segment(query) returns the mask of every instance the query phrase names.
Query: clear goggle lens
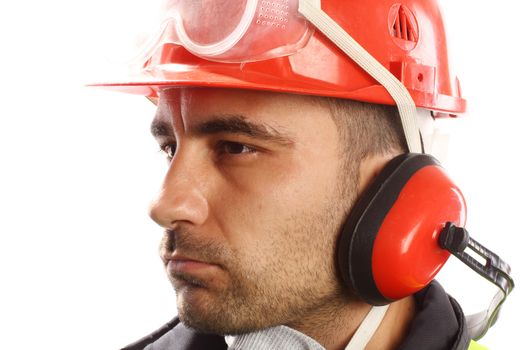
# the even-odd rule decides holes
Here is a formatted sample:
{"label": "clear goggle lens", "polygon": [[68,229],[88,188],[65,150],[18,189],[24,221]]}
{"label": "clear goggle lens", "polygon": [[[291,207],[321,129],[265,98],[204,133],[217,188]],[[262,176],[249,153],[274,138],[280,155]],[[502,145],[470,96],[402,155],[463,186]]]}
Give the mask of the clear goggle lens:
{"label": "clear goggle lens", "polygon": [[164,16],[160,27],[143,48],[133,61],[137,63],[143,63],[154,55],[162,45],[170,43],[184,46],[187,50],[196,55],[212,61],[229,62],[247,62],[263,60],[293,54],[306,45],[313,32],[313,27],[298,12],[298,0],[166,0],[163,9]]}

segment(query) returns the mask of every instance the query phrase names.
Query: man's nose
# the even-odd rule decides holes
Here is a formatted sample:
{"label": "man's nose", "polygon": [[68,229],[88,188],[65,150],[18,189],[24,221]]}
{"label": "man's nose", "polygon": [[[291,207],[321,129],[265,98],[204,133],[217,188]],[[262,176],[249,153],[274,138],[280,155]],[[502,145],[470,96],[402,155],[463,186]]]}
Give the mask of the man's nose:
{"label": "man's nose", "polygon": [[203,170],[196,166],[195,162],[189,162],[180,156],[173,159],[157,199],[152,202],[150,208],[150,215],[153,220],[162,227],[170,229],[181,223],[187,223],[197,225],[203,224],[206,220],[208,216],[208,203],[205,194],[205,181],[202,181]]}

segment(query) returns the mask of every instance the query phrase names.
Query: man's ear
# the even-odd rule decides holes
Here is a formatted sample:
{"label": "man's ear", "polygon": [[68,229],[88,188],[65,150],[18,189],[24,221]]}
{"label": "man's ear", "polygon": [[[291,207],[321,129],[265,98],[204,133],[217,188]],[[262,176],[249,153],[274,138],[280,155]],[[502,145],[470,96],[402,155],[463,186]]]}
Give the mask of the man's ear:
{"label": "man's ear", "polygon": [[360,195],[377,176],[389,161],[400,154],[400,151],[394,151],[384,154],[380,154],[370,155],[366,157],[361,161],[358,188],[358,192]]}

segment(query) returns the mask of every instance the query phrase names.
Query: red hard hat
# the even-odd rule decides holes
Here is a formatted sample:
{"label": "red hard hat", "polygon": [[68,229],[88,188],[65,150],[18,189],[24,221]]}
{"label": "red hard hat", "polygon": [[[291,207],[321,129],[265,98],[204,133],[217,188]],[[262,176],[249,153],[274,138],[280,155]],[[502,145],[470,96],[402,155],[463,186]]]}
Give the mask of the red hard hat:
{"label": "red hard hat", "polygon": [[[199,57],[189,51],[182,45],[171,42],[164,42],[157,46],[154,54],[148,58],[139,71],[121,80],[92,84],[126,92],[155,97],[160,87],[178,86],[218,87],[263,90],[343,98],[366,102],[395,105],[394,101],[387,90],[320,32],[315,30],[303,48],[290,55],[256,61],[231,63],[219,62]],[[449,69],[446,39],[442,17],[436,0],[405,0],[401,2],[392,0],[344,1],[340,0],[321,0],[322,9],[406,87],[417,107],[453,114],[463,113],[466,109],[466,102],[461,96],[459,81],[451,76]],[[262,1],[269,8],[289,1]]]}

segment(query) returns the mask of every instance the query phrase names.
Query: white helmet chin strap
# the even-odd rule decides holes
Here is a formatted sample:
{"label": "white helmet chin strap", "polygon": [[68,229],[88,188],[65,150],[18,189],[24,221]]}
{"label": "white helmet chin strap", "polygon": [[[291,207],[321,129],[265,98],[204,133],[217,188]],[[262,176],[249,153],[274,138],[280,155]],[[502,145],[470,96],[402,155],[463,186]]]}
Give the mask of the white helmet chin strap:
{"label": "white helmet chin strap", "polygon": [[308,20],[320,31],[362,68],[383,86],[385,87],[394,100],[399,110],[400,115],[409,151],[409,152],[422,153],[421,141],[418,127],[416,107],[411,95],[403,84],[389,71],[371,55],[342,28],[321,9],[320,0],[299,0],[299,12]]}
{"label": "white helmet chin strap", "polygon": [[447,159],[449,142],[450,140],[450,134],[449,129],[451,125],[449,119],[441,118],[435,119],[430,111],[422,108],[417,108],[419,130],[420,130],[424,148],[424,153],[430,154],[439,160],[441,164],[444,164]]}
{"label": "white helmet chin strap", "polygon": [[363,350],[366,346],[379,327],[388,309],[389,305],[383,306],[373,306],[355,333],[345,350]]}

